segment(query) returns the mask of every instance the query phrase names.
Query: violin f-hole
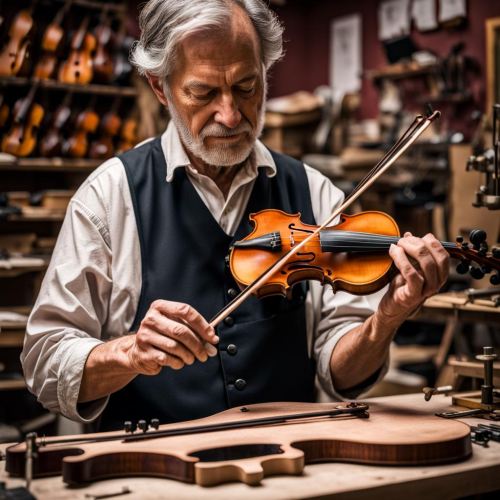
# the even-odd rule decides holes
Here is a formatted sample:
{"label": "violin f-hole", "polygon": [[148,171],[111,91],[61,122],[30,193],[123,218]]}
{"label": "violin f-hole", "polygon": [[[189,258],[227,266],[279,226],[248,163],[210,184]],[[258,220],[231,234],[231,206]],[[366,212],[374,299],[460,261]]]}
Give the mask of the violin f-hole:
{"label": "violin f-hole", "polygon": [[298,263],[307,263],[311,262],[315,260],[316,256],[314,252],[306,252],[304,253],[298,252],[296,255],[300,257],[309,255],[312,256],[308,259],[303,260],[305,259],[296,260],[292,261],[293,264]]}
{"label": "violin f-hole", "polygon": [[293,230],[300,231],[308,233],[313,233],[314,231],[301,228],[296,227],[295,224],[296,223],[290,223],[288,227],[289,229]]}

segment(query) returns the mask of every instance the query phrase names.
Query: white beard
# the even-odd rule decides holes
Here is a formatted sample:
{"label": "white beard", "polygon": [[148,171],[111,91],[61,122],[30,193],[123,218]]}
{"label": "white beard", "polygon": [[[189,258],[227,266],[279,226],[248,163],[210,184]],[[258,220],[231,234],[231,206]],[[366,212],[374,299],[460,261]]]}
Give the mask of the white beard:
{"label": "white beard", "polygon": [[[188,126],[173,103],[172,95],[168,83],[164,87],[168,103],[168,110],[183,144],[193,155],[209,165],[217,167],[228,167],[240,164],[246,160],[250,154],[256,141],[261,135],[265,120],[265,91],[263,102],[259,110],[256,129],[254,131],[248,120],[243,115],[237,127],[231,128],[212,120],[202,128],[197,138],[193,136]],[[220,137],[225,137],[237,135],[243,133],[242,139],[236,142],[222,143],[209,147],[204,144],[204,139],[211,136]]]}

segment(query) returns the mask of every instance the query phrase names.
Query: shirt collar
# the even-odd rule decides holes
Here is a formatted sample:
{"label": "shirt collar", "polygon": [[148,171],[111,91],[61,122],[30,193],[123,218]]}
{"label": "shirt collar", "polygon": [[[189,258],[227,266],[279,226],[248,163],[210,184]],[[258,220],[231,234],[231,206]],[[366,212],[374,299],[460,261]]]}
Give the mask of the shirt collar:
{"label": "shirt collar", "polygon": [[[171,120],[161,138],[161,145],[165,158],[167,167],[166,176],[166,182],[172,182],[175,170],[181,167],[187,167],[191,164],[185,151],[176,128],[172,120]],[[268,177],[274,177],[276,174],[276,166],[271,154],[261,141],[257,139],[252,153],[246,161],[246,168],[257,172],[258,168],[265,168]]]}

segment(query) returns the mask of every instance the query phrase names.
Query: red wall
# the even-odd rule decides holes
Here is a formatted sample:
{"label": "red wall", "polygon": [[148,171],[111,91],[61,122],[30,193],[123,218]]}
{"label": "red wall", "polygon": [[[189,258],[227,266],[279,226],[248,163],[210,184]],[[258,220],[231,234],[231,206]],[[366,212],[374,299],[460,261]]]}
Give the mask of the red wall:
{"label": "red wall", "polygon": [[[377,9],[380,1],[374,0],[312,0],[308,1],[288,0],[286,5],[275,9],[285,26],[285,40],[286,56],[272,71],[269,93],[270,97],[285,95],[302,89],[312,91],[318,86],[329,82],[329,40],[331,19],[354,13],[361,13],[363,30],[363,69],[379,68],[388,64],[382,46],[378,39]],[[462,40],[466,45],[464,54],[476,59],[478,63],[478,72],[469,76],[470,87],[473,93],[474,102],[461,107],[460,113],[466,121],[474,108],[484,110],[485,100],[485,22],[487,18],[500,16],[500,0],[468,0],[468,19],[465,27],[455,31],[445,31],[442,27],[432,32],[420,33],[413,27],[412,38],[419,49],[428,49],[443,57],[447,55],[451,47]],[[362,107],[359,118],[375,118],[378,112],[378,94],[372,82],[363,79],[362,92]],[[410,87],[422,82],[405,81],[403,85],[408,86],[406,95],[415,95],[426,90],[422,87]],[[454,114],[453,104],[444,103],[439,105],[444,115],[448,109],[450,116]],[[411,102],[411,98],[405,100],[408,108],[421,109],[421,105]]]}

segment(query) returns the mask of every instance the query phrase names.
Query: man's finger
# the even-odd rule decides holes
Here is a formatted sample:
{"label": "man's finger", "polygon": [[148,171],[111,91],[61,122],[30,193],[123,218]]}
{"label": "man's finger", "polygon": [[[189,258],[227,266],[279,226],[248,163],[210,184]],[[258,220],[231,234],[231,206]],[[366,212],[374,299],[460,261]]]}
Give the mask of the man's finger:
{"label": "man's finger", "polygon": [[389,253],[395,264],[406,282],[410,297],[415,296],[420,296],[424,285],[424,279],[411,264],[403,248],[402,248],[391,243]]}
{"label": "man's finger", "polygon": [[[190,352],[198,359],[203,362],[207,360],[207,353],[199,336],[194,333],[190,327],[183,323],[171,319],[156,311],[154,311],[148,314],[147,322],[147,326],[160,334],[182,344]],[[157,340],[163,345],[153,344],[163,349],[162,345],[167,347],[168,343],[161,340]],[[168,350],[165,352],[174,352]]]}
{"label": "man's finger", "polygon": [[147,335],[146,339],[152,347],[156,348],[170,355],[173,355],[182,360],[186,365],[192,365],[196,358],[195,354],[187,348],[181,343],[171,338],[156,332],[152,332]]}
{"label": "man's finger", "polygon": [[438,285],[437,265],[430,251],[427,247],[424,241],[419,238],[413,237],[407,237],[399,240],[398,244],[406,253],[417,261],[423,273],[425,282],[423,292],[425,294],[430,294],[434,292]]}
{"label": "man's finger", "polygon": [[434,235],[429,233],[423,238],[437,265],[438,280],[440,287],[446,282],[449,273],[449,269],[450,257],[448,253],[443,247],[440,242],[436,239]]}
{"label": "man's finger", "polygon": [[206,341],[213,343],[213,344],[218,343],[219,338],[215,333],[215,331],[203,317],[193,308],[187,304],[177,302],[158,300],[151,305],[164,315],[185,321],[198,335]]}

